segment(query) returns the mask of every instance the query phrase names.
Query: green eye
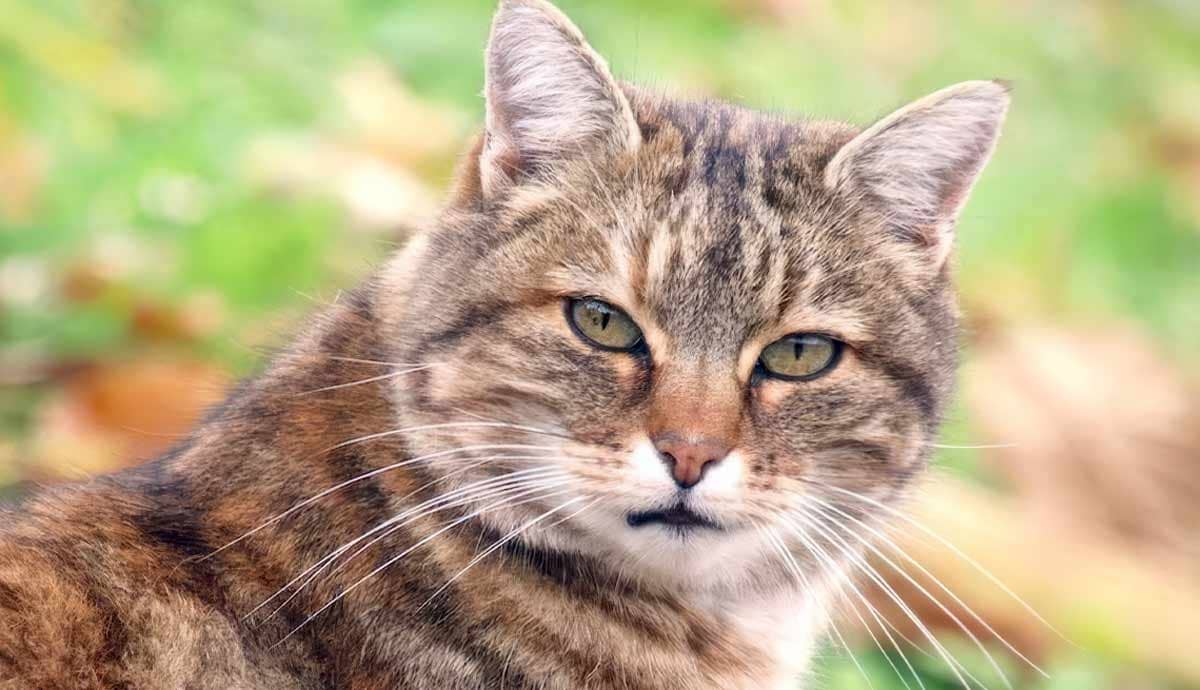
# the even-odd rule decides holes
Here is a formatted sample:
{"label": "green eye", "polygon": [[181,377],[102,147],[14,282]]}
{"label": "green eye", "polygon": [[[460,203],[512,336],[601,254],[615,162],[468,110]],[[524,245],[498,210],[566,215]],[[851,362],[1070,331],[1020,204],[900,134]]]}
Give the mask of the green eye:
{"label": "green eye", "polygon": [[641,343],[642,332],[629,316],[615,307],[605,302],[591,298],[571,300],[567,305],[567,318],[574,331],[585,340],[602,349],[621,351],[631,350]]}
{"label": "green eye", "polygon": [[836,366],[840,358],[843,346],[840,342],[819,334],[795,334],[783,338],[766,347],[762,352],[759,359],[759,366],[767,375],[788,380],[811,380],[827,373]]}

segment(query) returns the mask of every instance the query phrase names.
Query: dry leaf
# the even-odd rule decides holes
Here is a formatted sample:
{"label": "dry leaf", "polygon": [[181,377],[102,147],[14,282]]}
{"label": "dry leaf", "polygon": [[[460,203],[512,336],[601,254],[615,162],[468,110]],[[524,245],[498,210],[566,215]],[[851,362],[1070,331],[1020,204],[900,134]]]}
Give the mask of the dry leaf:
{"label": "dry leaf", "polygon": [[222,399],[229,381],[223,371],[207,363],[177,359],[147,359],[138,361],[92,365],[72,374],[65,380],[56,396],[41,412],[32,442],[38,472],[44,477],[62,477],[75,478],[118,469],[157,455],[182,438],[199,419],[204,410]]}

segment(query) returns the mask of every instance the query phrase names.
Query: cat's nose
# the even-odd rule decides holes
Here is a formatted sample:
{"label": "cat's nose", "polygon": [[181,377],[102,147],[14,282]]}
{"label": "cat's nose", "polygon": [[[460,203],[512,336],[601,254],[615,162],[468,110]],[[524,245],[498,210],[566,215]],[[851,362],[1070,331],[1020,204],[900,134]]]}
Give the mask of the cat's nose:
{"label": "cat's nose", "polygon": [[666,465],[676,484],[683,489],[690,489],[702,480],[707,469],[718,463],[727,456],[731,449],[728,443],[712,438],[685,439],[675,434],[665,434],[653,439],[660,458]]}

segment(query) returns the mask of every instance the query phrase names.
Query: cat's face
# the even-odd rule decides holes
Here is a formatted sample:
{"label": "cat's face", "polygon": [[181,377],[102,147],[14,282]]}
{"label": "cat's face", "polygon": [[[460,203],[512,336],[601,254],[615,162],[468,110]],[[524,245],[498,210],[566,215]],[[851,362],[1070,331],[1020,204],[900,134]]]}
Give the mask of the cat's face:
{"label": "cat's face", "polygon": [[811,572],[828,571],[854,543],[844,526],[893,504],[925,464],[949,391],[955,362],[956,314],[946,257],[954,216],[991,149],[1006,102],[1005,89],[989,82],[964,85],[922,101],[863,133],[844,124],[788,122],[723,105],[675,103],[618,86],[562,16],[541,2],[509,2],[500,9],[489,52],[488,135],[464,170],[459,197],[441,224],[409,253],[407,300],[396,327],[399,359],[432,366],[399,383],[396,390],[415,454],[433,456],[423,467],[447,490],[484,491],[472,506],[499,531],[621,560],[621,568],[700,586],[786,568],[775,542],[811,555],[799,564]]}

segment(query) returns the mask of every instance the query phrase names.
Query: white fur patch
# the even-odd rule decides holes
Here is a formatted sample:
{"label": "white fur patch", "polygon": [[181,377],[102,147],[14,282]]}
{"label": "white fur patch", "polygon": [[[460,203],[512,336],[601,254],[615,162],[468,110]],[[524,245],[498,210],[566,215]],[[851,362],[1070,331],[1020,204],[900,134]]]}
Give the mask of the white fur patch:
{"label": "white fur patch", "polygon": [[649,488],[664,491],[671,491],[675,488],[667,467],[660,457],[658,452],[649,439],[644,438],[635,445],[630,455],[629,466],[633,475],[633,479]]}
{"label": "white fur patch", "polygon": [[761,648],[769,650],[776,663],[774,676],[765,690],[794,690],[797,686],[798,678],[806,672],[815,647],[828,620],[827,592],[801,592],[786,590],[767,596],[755,597],[737,603],[729,615],[742,637],[758,641]]}
{"label": "white fur patch", "polygon": [[740,495],[743,484],[746,464],[741,452],[734,450],[720,461],[708,467],[704,473],[703,478],[692,490],[694,497],[698,504],[703,505],[711,501],[718,501],[734,499]]}

